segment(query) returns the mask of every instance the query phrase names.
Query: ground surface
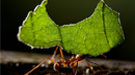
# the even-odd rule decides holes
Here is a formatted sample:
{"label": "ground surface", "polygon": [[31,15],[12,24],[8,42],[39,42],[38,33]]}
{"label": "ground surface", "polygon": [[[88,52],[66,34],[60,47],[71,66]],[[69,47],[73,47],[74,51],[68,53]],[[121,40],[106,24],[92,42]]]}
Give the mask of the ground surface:
{"label": "ground surface", "polygon": [[[50,59],[51,55],[40,54],[32,53],[14,52],[8,51],[0,51],[1,57],[0,55],[1,61],[0,60],[1,66],[1,75],[22,75],[30,70],[45,58],[48,57],[49,57]],[[86,62],[81,62],[78,66],[77,70],[77,72],[78,70],[77,75],[100,75],[104,73],[106,75],[135,75],[135,62],[127,61],[110,60],[106,59],[94,59],[96,58],[92,59],[90,58],[89,60],[100,65],[104,70],[104,72],[102,72],[100,68],[96,65],[91,63],[91,64],[94,68],[94,71],[91,71],[87,65]],[[74,75],[74,74],[71,68],[61,68],[59,72],[58,70],[57,72],[53,70],[53,64],[47,65],[48,64],[44,65],[48,62],[46,60],[44,64],[43,64],[37,69],[33,71],[30,75]],[[61,59],[59,58],[57,58],[57,60],[54,61],[58,61]],[[71,57],[65,56],[65,58],[69,58]]]}
{"label": "ground surface", "polygon": [[[79,66],[78,71],[77,75],[102,75],[100,74],[104,73],[106,75],[135,75],[135,68],[134,70],[130,70],[126,69],[122,70],[115,68],[110,69],[106,67],[102,66],[103,67],[105,71],[103,72],[101,70],[99,67],[94,67],[94,71],[93,72],[91,71],[90,70],[88,67],[80,67]],[[11,62],[7,64],[1,64],[1,69],[2,67],[1,71],[1,75],[22,75],[27,72],[35,66],[37,64],[31,64],[23,63],[25,64],[17,63],[11,63]],[[40,67],[31,73],[30,75],[74,75],[74,73],[73,73],[71,68],[62,68],[62,70],[57,72],[53,70],[53,65],[51,65],[47,68],[44,66]]]}

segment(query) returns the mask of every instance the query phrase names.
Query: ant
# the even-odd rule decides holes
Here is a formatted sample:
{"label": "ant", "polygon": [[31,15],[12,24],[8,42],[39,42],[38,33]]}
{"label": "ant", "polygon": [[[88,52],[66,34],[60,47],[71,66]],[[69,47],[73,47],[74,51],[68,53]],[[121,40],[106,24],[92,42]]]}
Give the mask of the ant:
{"label": "ant", "polygon": [[[37,68],[47,59],[53,62],[54,64],[54,70],[57,71],[62,67],[67,67],[65,66],[70,67],[74,70],[72,71],[75,72],[75,75],[77,74],[77,69],[76,72],[74,68],[78,66],[78,64],[84,60],[85,60],[89,67],[93,72],[93,68],[89,63],[90,61],[86,60],[88,59],[85,59],[85,55],[83,55],[77,54],[76,56],[74,55],[69,59],[64,59],[64,55],[63,54],[62,49],[58,44],[57,46],[51,59],[49,59],[51,58],[46,58],[43,60],[35,67],[23,75],[28,75],[29,74]],[[54,59],[55,56],[57,52],[57,51],[59,47],[60,54],[61,56],[61,60],[57,62],[56,62],[53,60],[52,59]],[[95,63],[93,63],[95,64],[99,66],[102,72],[105,70],[97,64]],[[105,58],[107,57],[105,55],[101,55]],[[94,62],[90,62],[92,63]],[[102,75],[104,75],[103,73]]]}

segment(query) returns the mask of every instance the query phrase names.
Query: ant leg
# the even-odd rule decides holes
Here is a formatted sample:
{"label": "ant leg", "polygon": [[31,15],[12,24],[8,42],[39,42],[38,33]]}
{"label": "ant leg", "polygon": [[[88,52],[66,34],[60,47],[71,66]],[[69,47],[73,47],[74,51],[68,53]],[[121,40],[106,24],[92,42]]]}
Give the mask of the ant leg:
{"label": "ant leg", "polygon": [[74,75],[78,74],[77,73],[78,64],[79,64],[77,60],[76,70]]}
{"label": "ant leg", "polygon": [[73,61],[73,65],[71,65],[74,73],[75,71],[75,74],[74,75],[78,74],[77,73],[77,70],[75,70],[74,68],[76,65],[76,69],[78,68],[78,64],[84,60],[78,61],[77,59],[74,63]]}
{"label": "ant leg", "polygon": [[[54,53],[51,58],[53,60],[54,60],[57,52],[59,46],[57,45],[56,49],[55,49]],[[51,61],[50,60],[46,63],[51,64]]]}
{"label": "ant leg", "polygon": [[[58,44],[57,46],[52,57],[51,58],[53,61],[55,57],[58,50],[58,48],[59,48],[62,61],[63,65],[63,66],[67,66],[66,65],[64,61],[64,56],[61,48]],[[48,64],[51,63],[49,60]]]}
{"label": "ant leg", "polygon": [[64,61],[64,57],[61,47],[58,45],[60,52],[61,57],[64,68],[66,65]]}
{"label": "ant leg", "polygon": [[107,56],[103,54],[100,55],[103,56],[105,58],[107,58]]}
{"label": "ant leg", "polygon": [[78,64],[84,60],[82,60],[78,61],[77,59],[72,66],[73,72],[74,72],[76,73],[74,75],[78,74],[77,73],[77,70],[75,72],[74,65],[75,67],[76,65],[76,69],[78,68]]}
{"label": "ant leg", "polygon": [[91,70],[93,71],[93,68],[85,58],[85,60]]}
{"label": "ant leg", "polygon": [[40,62],[37,66],[32,69],[25,74],[23,75],[27,75],[32,72],[32,71],[36,69],[47,59],[53,62],[58,65],[60,65],[58,63],[49,58],[45,58],[44,60]]}
{"label": "ant leg", "polygon": [[[77,65],[84,60],[77,61],[79,60],[75,61],[73,65],[72,64],[73,67]],[[76,64],[76,62],[77,62],[77,63]]]}
{"label": "ant leg", "polygon": [[74,67],[78,68],[78,60],[74,61],[76,62],[72,62],[74,63],[71,65],[72,67],[74,73],[75,71]]}
{"label": "ant leg", "polygon": [[[87,61],[85,58],[86,61],[97,65],[98,67],[99,65],[99,69],[100,68],[102,72],[104,72],[104,70],[99,64],[92,62],[87,59]],[[103,75],[105,74],[101,74]]]}

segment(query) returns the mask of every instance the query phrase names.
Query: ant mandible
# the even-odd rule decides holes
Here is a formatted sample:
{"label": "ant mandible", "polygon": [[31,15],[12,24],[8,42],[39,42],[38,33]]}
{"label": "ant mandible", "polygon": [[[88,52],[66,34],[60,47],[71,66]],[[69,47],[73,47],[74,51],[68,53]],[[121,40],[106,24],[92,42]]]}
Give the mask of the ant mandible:
{"label": "ant mandible", "polygon": [[[77,66],[78,66],[78,64],[84,60],[85,60],[91,70],[93,70],[93,67],[89,64],[88,60],[86,60],[84,55],[80,55],[78,54],[75,56],[73,56],[69,59],[64,59],[64,55],[63,54],[62,49],[58,44],[57,46],[54,53],[52,57],[54,57],[56,54],[59,47],[61,58],[61,60],[57,62],[56,62],[53,60],[49,58],[46,58],[43,60],[35,67],[23,75],[28,75],[29,74],[36,69],[47,59],[53,62],[54,64],[54,70],[57,71],[62,67],[66,67],[67,66],[72,68],[73,70],[74,73],[75,71],[75,75],[77,74],[77,70],[76,73],[74,67]],[[102,71],[104,71],[102,67],[99,66]],[[106,58],[106,56],[102,55],[102,56]],[[98,65],[98,64],[97,63],[97,65]]]}

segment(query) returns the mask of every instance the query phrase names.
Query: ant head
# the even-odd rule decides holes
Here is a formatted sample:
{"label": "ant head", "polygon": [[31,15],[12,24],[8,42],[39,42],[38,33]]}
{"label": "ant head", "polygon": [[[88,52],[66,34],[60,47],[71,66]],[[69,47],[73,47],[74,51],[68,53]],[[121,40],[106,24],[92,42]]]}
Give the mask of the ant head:
{"label": "ant head", "polygon": [[77,54],[76,57],[77,60],[78,58],[78,61],[82,60],[86,57],[83,55],[81,55]]}

